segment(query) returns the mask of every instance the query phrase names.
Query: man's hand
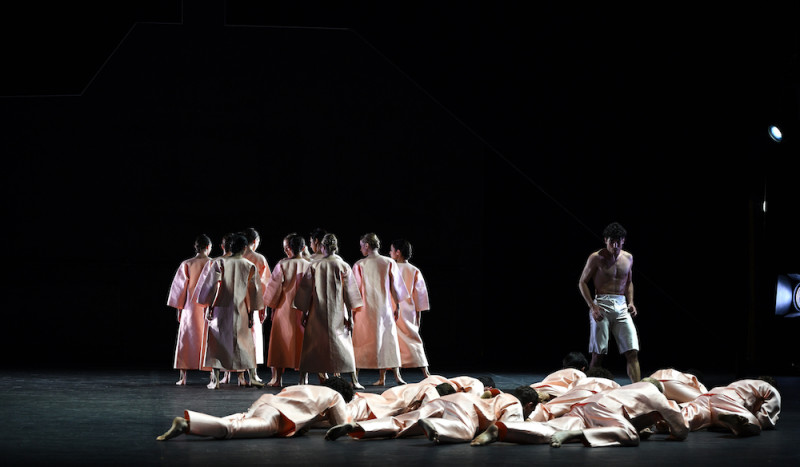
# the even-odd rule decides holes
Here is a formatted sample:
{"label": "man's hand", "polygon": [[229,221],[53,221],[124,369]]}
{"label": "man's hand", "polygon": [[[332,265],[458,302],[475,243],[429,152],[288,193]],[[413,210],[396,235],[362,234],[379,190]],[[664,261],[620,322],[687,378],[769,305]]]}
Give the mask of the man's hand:
{"label": "man's hand", "polygon": [[596,304],[592,304],[591,309],[590,307],[590,312],[593,319],[598,322],[603,320],[603,315],[601,311],[599,306]]}
{"label": "man's hand", "polygon": [[638,313],[637,309],[636,309],[635,305],[631,304],[628,307],[628,311],[631,316],[632,317],[636,317]]}

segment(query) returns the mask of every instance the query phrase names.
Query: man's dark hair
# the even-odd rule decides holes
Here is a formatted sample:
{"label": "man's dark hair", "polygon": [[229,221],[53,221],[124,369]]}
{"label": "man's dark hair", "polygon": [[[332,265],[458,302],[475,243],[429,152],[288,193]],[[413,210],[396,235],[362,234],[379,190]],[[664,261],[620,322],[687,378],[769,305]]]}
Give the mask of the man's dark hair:
{"label": "man's dark hair", "polygon": [[562,368],[571,368],[583,371],[589,365],[586,356],[582,352],[574,351],[567,354],[562,360]]}
{"label": "man's dark hair", "polygon": [[488,376],[480,376],[475,379],[478,379],[484,386],[484,388],[494,388],[496,387],[495,382],[492,377]]}
{"label": "man's dark hair", "polygon": [[322,383],[323,386],[327,387],[336,391],[340,393],[346,403],[351,401],[354,395],[354,390],[352,384],[340,377],[335,376],[331,376]]}
{"label": "man's dark hair", "polygon": [[524,407],[527,403],[532,402],[534,406],[539,403],[539,399],[538,394],[534,388],[524,385],[522,385],[515,388],[512,393],[520,402]]}
{"label": "man's dark hair", "polygon": [[605,378],[610,380],[614,379],[613,373],[609,370],[603,367],[599,366],[594,366],[587,371],[586,374],[587,377],[596,377]]}
{"label": "man's dark hair", "polygon": [[457,391],[456,390],[451,383],[446,382],[438,385],[435,388],[439,396],[444,396],[450,394],[456,393]]}
{"label": "man's dark hair", "polygon": [[778,389],[778,385],[777,381],[774,377],[766,375],[762,375],[755,378],[766,382],[776,389],[777,391]]}
{"label": "man's dark hair", "polygon": [[603,238],[619,239],[626,238],[627,233],[626,229],[622,225],[617,222],[613,222],[606,227],[603,232]]}

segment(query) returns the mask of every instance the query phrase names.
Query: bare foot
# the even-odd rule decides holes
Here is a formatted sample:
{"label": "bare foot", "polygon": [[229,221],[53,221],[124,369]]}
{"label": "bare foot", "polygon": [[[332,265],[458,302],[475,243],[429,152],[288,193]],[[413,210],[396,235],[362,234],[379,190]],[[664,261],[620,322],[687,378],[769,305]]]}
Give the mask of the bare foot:
{"label": "bare foot", "polygon": [[165,441],[176,437],[187,432],[188,432],[188,423],[185,418],[180,417],[176,417],[173,421],[171,428],[166,432],[156,438],[159,441]]}
{"label": "bare foot", "polygon": [[397,379],[396,377],[397,385],[403,385],[407,384],[403,379],[398,377]]}
{"label": "bare foot", "polygon": [[272,387],[282,387],[282,381],[276,381],[272,382],[271,380],[271,382],[267,384],[267,386]]}
{"label": "bare foot", "polygon": [[229,383],[230,379],[230,372],[228,372],[226,371],[220,382],[224,384],[225,384]]}
{"label": "bare foot", "polygon": [[365,388],[364,386],[359,383],[355,382],[357,383],[353,383],[353,386],[355,390],[364,390]]}
{"label": "bare foot", "polygon": [[428,420],[423,418],[418,421],[418,425],[422,428],[428,440],[432,441],[436,444],[439,444],[439,439],[438,432],[433,424]]}
{"label": "bare foot", "polygon": [[344,424],[336,425],[328,430],[325,435],[325,440],[335,441],[337,439],[342,436],[350,433],[356,429],[356,423],[346,423]]}
{"label": "bare foot", "polygon": [[760,427],[749,422],[748,419],[742,416],[733,414],[720,414],[717,419],[737,436],[752,436],[760,434]]}
{"label": "bare foot", "polygon": [[552,435],[550,443],[551,447],[558,448],[571,437],[571,433],[568,431],[558,431]]}
{"label": "bare foot", "polygon": [[380,380],[371,384],[371,386],[385,386],[385,381]]}
{"label": "bare foot", "polygon": [[471,446],[481,446],[492,443],[497,442],[499,434],[499,430],[496,424],[492,423],[485,431],[472,440]]}

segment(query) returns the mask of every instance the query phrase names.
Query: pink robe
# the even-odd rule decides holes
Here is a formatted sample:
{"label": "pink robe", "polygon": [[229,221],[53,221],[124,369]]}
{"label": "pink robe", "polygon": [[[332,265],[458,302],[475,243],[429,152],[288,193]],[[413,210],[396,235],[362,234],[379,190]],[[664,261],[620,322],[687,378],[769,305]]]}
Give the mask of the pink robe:
{"label": "pink robe", "polygon": [[234,414],[222,418],[196,412],[186,411],[184,416],[189,422],[189,434],[214,437],[220,439],[272,437],[270,436],[287,437],[295,435],[303,429],[322,418],[327,418],[333,426],[346,422],[345,401],[338,392],[323,386],[297,385],[288,387],[276,395],[270,394],[263,395],[244,413]]}
{"label": "pink robe", "polygon": [[548,401],[537,404],[533,411],[528,418],[528,420],[540,422],[545,422],[561,416],[567,413],[575,404],[580,403],[589,397],[607,390],[619,388],[619,384],[612,380],[598,377],[587,377],[579,380],[565,393]]}
{"label": "pink robe", "polygon": [[303,346],[304,330],[302,323],[303,317],[303,312],[294,306],[294,301],[299,285],[310,265],[305,259],[297,258],[284,258],[274,268],[264,297],[266,305],[273,309],[271,330],[269,343],[268,366],[275,368],[285,368],[298,369],[300,365],[301,354]]}
{"label": "pink robe", "polygon": [[680,404],[683,416],[690,430],[694,431],[710,427],[720,427],[731,428],[719,421],[719,415],[724,414],[738,415],[743,417],[756,428],[755,433],[763,429],[773,429],[777,423],[781,406],[781,400],[780,395],[774,387],[762,380],[746,379],[734,382],[724,387],[716,387],[692,401]]}
{"label": "pink robe", "polygon": [[191,300],[195,288],[204,266],[211,261],[208,257],[197,256],[182,262],[177,271],[172,282],[167,302],[168,306],[181,310],[174,360],[174,368],[185,370],[211,370],[203,365],[207,334],[207,324],[204,313],[204,307]]}
{"label": "pink robe", "polygon": [[530,385],[539,392],[545,393],[553,397],[557,397],[564,394],[571,386],[581,379],[586,377],[585,373],[579,370],[570,368],[566,368],[557,371],[550,374],[541,381]]}
{"label": "pink robe", "polygon": [[256,367],[255,347],[248,321],[248,314],[264,308],[262,293],[260,289],[255,265],[246,259],[234,257],[224,257],[211,262],[203,283],[198,283],[196,290],[199,304],[211,308],[213,315],[209,322],[205,360],[204,365],[211,368],[235,371],[251,369]]}
{"label": "pink robe", "polygon": [[672,369],[661,369],[653,373],[651,377],[660,381],[664,388],[664,395],[670,400],[680,403],[692,401],[700,395],[707,392],[706,388],[693,374],[685,373]]}
{"label": "pink robe", "polygon": [[484,399],[471,394],[460,392],[438,398],[422,405],[420,409],[396,416],[358,422],[356,430],[349,434],[353,438],[367,438],[402,437],[423,435],[422,428],[416,423],[421,419],[425,419],[433,425],[437,431],[440,442],[457,443],[471,441],[477,433],[484,430],[495,421],[522,422],[522,406],[517,398],[509,394],[501,394],[490,399]]}
{"label": "pink robe", "polygon": [[397,320],[398,336],[398,341],[401,358],[401,367],[408,368],[428,367],[428,362],[421,337],[419,333],[420,323],[417,318],[417,313],[430,310],[426,284],[419,269],[406,261],[397,265],[410,296],[399,303],[399,315]]}
{"label": "pink robe", "polygon": [[295,306],[308,314],[300,362],[300,371],[307,373],[353,373],[356,368],[350,326],[352,309],[363,306],[361,296],[349,265],[337,255],[333,254],[311,263],[305,274],[300,287],[295,297]]}
{"label": "pink robe", "polygon": [[353,343],[357,368],[378,369],[396,368],[401,366],[401,362],[393,304],[406,300],[410,296],[395,261],[376,252],[370,254],[354,264],[353,273],[360,290],[364,304],[363,308],[355,309],[353,339]]}
{"label": "pink robe", "polygon": [[[270,276],[270,269],[267,261],[265,257],[259,253],[247,248],[242,257],[250,261],[256,266],[261,289],[263,293],[266,293],[268,283]],[[256,356],[257,364],[261,364],[265,363],[264,354],[264,346],[263,321],[260,317],[254,318],[253,328],[251,328],[256,349]],[[265,305],[268,301],[264,299]]]}
{"label": "pink robe", "polygon": [[567,430],[580,430],[586,439],[586,444],[591,447],[610,446],[635,446],[639,444],[639,434],[631,420],[641,416],[649,415],[655,412],[661,415],[669,427],[671,433],[682,439],[688,431],[680,414],[652,383],[640,382],[602,392],[586,398],[583,402],[575,404],[569,412],[558,418],[545,422],[497,423],[500,433],[498,440],[523,444],[542,444],[549,443],[553,434],[558,431]]}

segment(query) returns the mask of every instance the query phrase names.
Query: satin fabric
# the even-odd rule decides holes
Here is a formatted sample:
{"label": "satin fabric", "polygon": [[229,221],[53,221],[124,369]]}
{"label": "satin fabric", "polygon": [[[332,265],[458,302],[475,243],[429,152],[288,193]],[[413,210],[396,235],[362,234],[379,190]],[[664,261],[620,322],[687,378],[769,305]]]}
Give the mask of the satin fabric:
{"label": "satin fabric", "polygon": [[395,261],[376,252],[372,252],[366,257],[356,262],[352,269],[364,303],[362,308],[355,309],[354,322],[353,343],[357,368],[376,369],[396,368],[401,366],[397,329],[394,314],[393,303],[400,303],[410,296]]}
{"label": "satin fabric", "polygon": [[417,318],[417,313],[429,310],[430,307],[426,283],[419,269],[406,261],[405,263],[397,263],[398,268],[409,293],[409,297],[399,303],[399,312],[397,322],[399,351],[400,349],[401,367],[408,368],[428,367],[428,363],[422,339],[419,332],[420,324]]}
{"label": "satin fabric", "polygon": [[174,359],[174,368],[185,370],[211,370],[203,365],[207,334],[207,324],[204,313],[204,307],[191,300],[195,288],[204,267],[211,259],[207,257],[196,257],[183,261],[178,268],[173,279],[167,301],[168,306],[181,310]]}
{"label": "satin fabric", "polygon": [[530,385],[539,392],[548,394],[552,397],[557,397],[564,394],[569,388],[579,380],[586,377],[585,373],[579,370],[571,368],[565,368],[552,373],[547,376],[541,381]]}
{"label": "satin fabric", "polygon": [[779,392],[772,385],[760,380],[746,379],[734,382],[724,387],[716,387],[689,402],[680,404],[681,410],[687,426],[692,431],[698,430],[710,427],[718,427],[731,428],[719,420],[719,415],[724,414],[738,415],[745,418],[748,423],[757,427],[756,433],[763,429],[774,429],[780,414],[781,400]]}
{"label": "satin fabric", "polygon": [[210,267],[203,284],[199,285],[198,303],[213,309],[213,317],[209,322],[207,344],[204,365],[211,368],[235,371],[251,369],[256,367],[256,358],[252,332],[248,324],[248,312],[254,312],[264,308],[262,292],[260,288],[255,265],[246,259],[233,257],[223,257],[209,263]]}
{"label": "satin fabric", "polygon": [[[262,255],[252,250],[248,247],[243,255],[244,258],[252,262],[256,267],[261,291],[265,294],[271,272],[266,258]],[[254,317],[253,327],[251,329],[255,346],[256,358],[257,364],[265,364],[264,349],[263,320],[258,317]],[[265,299],[263,303],[267,303]]]}
{"label": "satin fabric", "polygon": [[300,287],[295,296],[295,307],[308,313],[300,362],[300,371],[308,373],[352,373],[356,368],[351,331],[347,328],[352,308],[362,307],[363,302],[350,266],[339,255],[334,254],[311,263],[304,275]]}
{"label": "satin fabric", "polygon": [[621,387],[618,383],[609,379],[597,377],[585,377],[575,382],[565,393],[546,402],[539,402],[529,416],[528,420],[540,422],[548,421],[559,417],[569,412],[574,405],[582,402],[589,397],[602,392]]}
{"label": "satin fabric", "polygon": [[423,405],[420,409],[400,415],[369,420],[357,423],[357,429],[348,435],[354,438],[364,438],[405,437],[425,434],[417,423],[421,419],[425,419],[435,427],[440,442],[457,443],[471,441],[477,433],[484,430],[495,421],[522,422],[522,406],[517,398],[509,394],[502,394],[490,399],[483,399],[471,394],[461,392],[437,398]]}
{"label": "satin fabric", "polygon": [[263,395],[244,413],[234,414],[222,418],[187,410],[183,416],[189,421],[189,434],[214,437],[220,439],[272,437],[291,437],[306,427],[322,419],[328,419],[333,426],[346,422],[346,411],[344,399],[337,391],[322,386],[298,385],[286,388],[276,395],[270,394]]}
{"label": "satin fabric", "polygon": [[299,369],[304,336],[303,319],[303,312],[294,306],[294,300],[301,281],[311,264],[306,260],[299,258],[284,258],[274,267],[264,296],[266,305],[273,309],[267,362],[269,367]]}
{"label": "satin fabric", "polygon": [[692,401],[700,395],[707,392],[706,387],[693,374],[685,373],[672,369],[660,369],[649,376],[660,381],[663,385],[665,397],[678,403],[682,403]]}

